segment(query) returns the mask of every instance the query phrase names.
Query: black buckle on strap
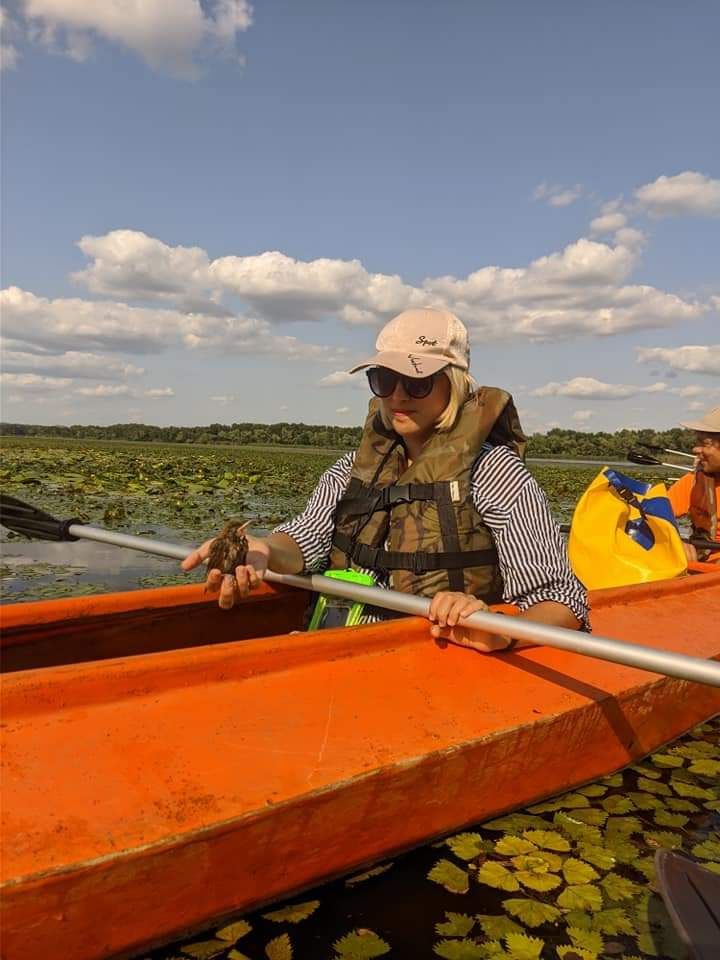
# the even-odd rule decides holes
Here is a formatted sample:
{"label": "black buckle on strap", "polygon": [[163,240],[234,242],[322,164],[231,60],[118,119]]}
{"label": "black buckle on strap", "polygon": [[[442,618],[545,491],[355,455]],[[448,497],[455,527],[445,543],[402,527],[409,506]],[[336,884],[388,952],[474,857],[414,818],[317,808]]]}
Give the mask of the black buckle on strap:
{"label": "black buckle on strap", "polygon": [[410,498],[410,484],[403,485],[391,485],[380,490],[378,496],[376,509],[382,509],[387,510],[397,503],[405,502],[409,502]]}

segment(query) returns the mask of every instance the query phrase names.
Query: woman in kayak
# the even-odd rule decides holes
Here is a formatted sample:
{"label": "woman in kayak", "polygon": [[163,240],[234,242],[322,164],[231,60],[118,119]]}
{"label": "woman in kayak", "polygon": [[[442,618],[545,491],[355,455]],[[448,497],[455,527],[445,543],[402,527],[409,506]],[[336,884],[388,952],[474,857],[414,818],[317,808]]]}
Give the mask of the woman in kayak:
{"label": "woman in kayak", "polygon": [[[431,634],[488,653],[516,646],[509,638],[463,627],[464,618],[497,602],[516,603],[522,618],[573,629],[589,625],[586,592],[569,567],[565,546],[544,494],[521,460],[525,442],[511,396],[499,389],[478,386],[470,376],[468,336],[464,325],[449,311],[426,308],[403,311],[383,328],[376,341],[377,355],[351,369],[351,374],[365,368],[373,398],[358,450],[345,455],[323,474],[303,513],[263,537],[249,536],[246,563],[236,568],[234,576],[210,569],[207,588],[219,591],[219,605],[227,610],[259,584],[266,570],[296,574],[354,567],[371,573],[379,586],[430,597]],[[189,555],[182,565],[186,571],[207,560],[211,539]]]}

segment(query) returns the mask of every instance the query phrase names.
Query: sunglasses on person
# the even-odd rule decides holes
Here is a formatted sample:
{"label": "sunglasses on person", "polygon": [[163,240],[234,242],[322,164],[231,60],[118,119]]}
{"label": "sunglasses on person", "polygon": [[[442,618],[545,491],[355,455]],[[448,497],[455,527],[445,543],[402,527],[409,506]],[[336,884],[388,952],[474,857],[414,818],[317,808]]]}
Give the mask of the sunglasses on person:
{"label": "sunglasses on person", "polygon": [[432,391],[435,379],[440,371],[429,376],[417,378],[402,375],[386,367],[373,367],[366,371],[370,388],[373,394],[380,398],[387,398],[393,393],[398,383],[401,383],[406,394],[413,399],[422,399],[427,397]]}

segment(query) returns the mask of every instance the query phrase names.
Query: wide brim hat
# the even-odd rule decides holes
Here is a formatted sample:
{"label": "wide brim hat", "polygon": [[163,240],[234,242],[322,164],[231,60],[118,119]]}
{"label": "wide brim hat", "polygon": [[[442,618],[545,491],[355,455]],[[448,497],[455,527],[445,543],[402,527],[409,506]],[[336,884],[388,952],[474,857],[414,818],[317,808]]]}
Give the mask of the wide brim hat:
{"label": "wide brim hat", "polygon": [[701,420],[689,422],[682,422],[680,425],[686,428],[700,432],[716,433],[720,433],[720,406],[709,411]]}
{"label": "wide brim hat", "polygon": [[354,373],[367,367],[382,366],[409,377],[420,378],[432,375],[447,366],[454,366],[466,371],[469,369],[469,347],[467,330],[460,320],[450,311],[432,308],[415,308],[404,311],[388,322],[378,335],[376,342],[376,355],[355,365],[347,372]]}

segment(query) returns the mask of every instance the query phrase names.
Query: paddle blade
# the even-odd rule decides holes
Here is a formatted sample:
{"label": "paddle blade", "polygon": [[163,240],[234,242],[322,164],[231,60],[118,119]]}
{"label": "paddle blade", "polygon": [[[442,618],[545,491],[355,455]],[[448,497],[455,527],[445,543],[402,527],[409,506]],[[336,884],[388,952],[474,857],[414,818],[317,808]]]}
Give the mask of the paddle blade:
{"label": "paddle blade", "polygon": [[720,877],[691,859],[686,855],[665,849],[656,851],[655,864],[658,887],[676,930],[690,956],[696,960],[713,960],[718,957],[720,949]]}
{"label": "paddle blade", "polygon": [[627,460],[633,463],[644,465],[663,465],[660,460],[642,451],[635,449],[627,451]]}
{"label": "paddle blade", "polygon": [[0,493],[0,523],[12,531],[32,539],[37,539],[53,541],[73,541],[78,539],[69,533],[69,526],[80,521],[76,519],[59,520],[47,513],[6,494]]}

